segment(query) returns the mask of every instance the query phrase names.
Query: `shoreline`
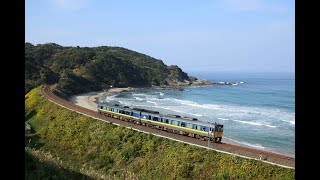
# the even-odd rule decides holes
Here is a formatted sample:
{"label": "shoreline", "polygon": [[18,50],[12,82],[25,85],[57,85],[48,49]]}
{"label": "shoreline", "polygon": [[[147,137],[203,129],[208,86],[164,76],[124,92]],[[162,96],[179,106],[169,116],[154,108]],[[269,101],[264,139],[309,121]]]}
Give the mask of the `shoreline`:
{"label": "shoreline", "polygon": [[[102,91],[85,93],[71,96],[68,100],[70,102],[76,105],[95,111],[97,110],[97,105],[99,101],[99,98],[103,96],[109,96],[118,93],[132,91],[141,89],[145,89],[143,88],[138,88],[129,87],[125,88],[111,88],[106,91]],[[285,156],[289,158],[295,158],[295,155],[292,155],[278,152],[267,149],[255,148],[244,144],[238,143],[229,138],[226,137],[223,141],[223,143],[225,143],[233,145],[256,150],[264,152],[277,154],[283,156]],[[152,90],[155,87],[151,87]]]}
{"label": "shoreline", "polygon": [[116,93],[127,92],[142,89],[152,89],[157,90],[155,89],[164,90],[171,90],[184,91],[183,87],[184,88],[188,87],[211,86],[212,86],[212,84],[210,85],[199,85],[179,86],[162,86],[142,87],[135,87],[115,88],[110,88],[105,91],[101,91],[85,93],[81,94],[74,95],[68,98],[68,101],[76,105],[80,106],[96,111],[97,103],[99,102],[99,98],[103,96],[109,96]]}
{"label": "shoreline", "polygon": [[105,96],[111,95],[117,93],[125,92],[135,90],[138,88],[126,87],[128,88],[111,88],[106,91],[101,91],[85,93],[71,96],[72,97],[68,98],[68,101],[76,105],[80,106],[96,111],[97,109],[97,102],[98,102],[100,97]]}

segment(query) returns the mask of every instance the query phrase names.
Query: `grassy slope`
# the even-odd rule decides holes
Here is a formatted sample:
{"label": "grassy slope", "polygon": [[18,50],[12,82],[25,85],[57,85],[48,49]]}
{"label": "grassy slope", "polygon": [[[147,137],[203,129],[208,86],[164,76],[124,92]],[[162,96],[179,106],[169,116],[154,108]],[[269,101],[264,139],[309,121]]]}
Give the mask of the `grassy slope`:
{"label": "grassy slope", "polygon": [[28,98],[25,103],[27,115],[26,120],[35,129],[35,133],[26,137],[26,146],[33,148],[33,151],[50,152],[51,156],[56,157],[63,166],[71,170],[66,172],[66,177],[73,176],[68,174],[70,171],[79,172],[94,178],[111,177],[133,179],[214,179],[294,179],[294,170],[283,168],[252,160],[245,159],[200,148],[150,135],[145,134],[99,121],[73,112],[56,105],[47,100],[39,94],[40,88],[35,88],[27,94]]}
{"label": "grassy slope", "polygon": [[80,180],[81,179],[94,179],[90,177],[83,174],[82,173],[73,171],[67,168],[63,167],[63,165],[59,164],[59,161],[53,158],[49,153],[45,153],[41,151],[28,148],[26,148],[25,155],[25,162],[26,160],[25,169],[25,178],[26,180],[43,179],[57,179],[61,180],[61,179],[65,180],[76,179]]}

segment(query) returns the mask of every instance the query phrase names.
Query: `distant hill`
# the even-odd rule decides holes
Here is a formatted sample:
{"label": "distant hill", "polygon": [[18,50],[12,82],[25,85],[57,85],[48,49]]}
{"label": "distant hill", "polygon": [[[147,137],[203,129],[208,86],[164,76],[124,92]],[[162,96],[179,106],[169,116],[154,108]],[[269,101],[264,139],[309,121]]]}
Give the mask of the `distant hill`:
{"label": "distant hill", "polygon": [[160,86],[181,84],[190,81],[189,76],[176,65],[168,66],[164,64],[162,60],[159,60],[144,54],[120,47],[101,46],[99,47],[66,47],[53,43],[34,45],[30,43],[25,43],[25,94],[35,87],[44,84],[56,84],[53,91],[62,97],[66,97],[75,94],[105,89],[111,86],[116,87],[139,87]]}

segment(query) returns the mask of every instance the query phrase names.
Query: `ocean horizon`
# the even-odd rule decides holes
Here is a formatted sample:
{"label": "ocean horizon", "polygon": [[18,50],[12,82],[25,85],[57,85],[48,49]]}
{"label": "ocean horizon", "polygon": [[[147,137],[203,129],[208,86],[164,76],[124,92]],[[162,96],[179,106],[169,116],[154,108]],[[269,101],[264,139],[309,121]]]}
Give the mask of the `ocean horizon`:
{"label": "ocean horizon", "polygon": [[258,149],[282,154],[295,157],[295,79],[294,72],[276,73],[269,73],[221,72],[214,73],[206,72],[193,72],[187,74],[202,79],[206,79],[213,82],[238,82],[233,85],[220,85],[200,86],[184,87],[185,91],[144,89],[139,89],[132,92],[126,92],[101,98],[102,102],[113,103],[117,103],[133,107],[141,107],[167,114],[175,114],[198,118],[199,121],[210,122],[216,122],[224,125],[224,135],[222,141]]}

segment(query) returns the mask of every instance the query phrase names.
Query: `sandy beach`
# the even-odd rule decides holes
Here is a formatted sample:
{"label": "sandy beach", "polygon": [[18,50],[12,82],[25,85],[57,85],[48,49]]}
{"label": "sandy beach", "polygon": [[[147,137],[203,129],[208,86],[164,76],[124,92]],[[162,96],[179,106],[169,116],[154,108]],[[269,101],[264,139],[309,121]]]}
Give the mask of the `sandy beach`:
{"label": "sandy beach", "polygon": [[134,88],[129,87],[125,88],[111,88],[106,91],[93,92],[76,95],[73,96],[69,98],[69,101],[72,103],[82,107],[96,111],[97,109],[97,105],[96,101],[102,96],[107,96],[115,93],[119,93],[125,91],[130,91],[136,89]]}

